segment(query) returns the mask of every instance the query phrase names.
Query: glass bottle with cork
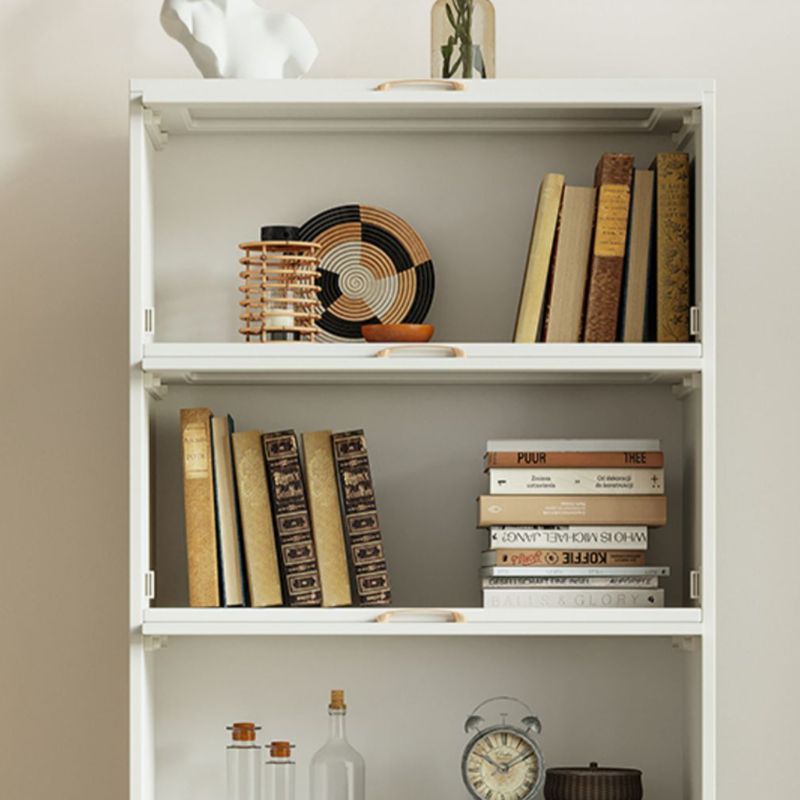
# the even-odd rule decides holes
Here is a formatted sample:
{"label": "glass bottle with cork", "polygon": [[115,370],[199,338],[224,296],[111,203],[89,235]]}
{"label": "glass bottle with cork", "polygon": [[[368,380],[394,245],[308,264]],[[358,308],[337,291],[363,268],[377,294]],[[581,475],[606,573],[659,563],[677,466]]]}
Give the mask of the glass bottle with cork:
{"label": "glass bottle with cork", "polygon": [[231,733],[231,740],[226,749],[227,771],[227,800],[261,800],[260,784],[261,762],[260,746],[256,742],[256,732],[261,729],[251,722],[238,722],[227,728]]}
{"label": "glass bottle with cork", "polygon": [[346,712],[347,708],[343,690],[332,690],[329,707],[329,736],[327,742],[313,757],[310,770],[310,800],[365,800],[365,763],[363,757],[347,740],[345,728]]}
{"label": "glass bottle with cork", "polygon": [[295,763],[291,758],[291,751],[294,746],[287,741],[274,741],[270,743],[269,758],[264,764],[262,775],[262,800],[295,800]]}

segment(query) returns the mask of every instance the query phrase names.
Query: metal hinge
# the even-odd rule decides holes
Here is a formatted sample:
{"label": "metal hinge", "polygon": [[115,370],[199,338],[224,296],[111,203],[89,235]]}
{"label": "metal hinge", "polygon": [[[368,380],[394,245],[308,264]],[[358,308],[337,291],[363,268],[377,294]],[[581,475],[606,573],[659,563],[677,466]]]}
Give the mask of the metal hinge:
{"label": "metal hinge", "polygon": [[700,578],[701,574],[699,570],[691,570],[689,573],[689,596],[691,600],[700,600],[701,594],[701,589]]}
{"label": "metal hinge", "polygon": [[150,373],[144,373],[144,389],[154,400],[161,400],[167,395],[168,387],[162,383],[161,378]]}
{"label": "metal hinge", "polygon": [[144,573],[144,595],[146,600],[153,600],[155,597],[155,573],[153,570],[149,570]]}
{"label": "metal hinge", "polygon": [[681,128],[672,134],[672,139],[677,150],[682,149],[688,138],[694,135],[699,129],[702,122],[702,115],[700,109],[693,109],[688,113],[683,115]]}
{"label": "metal hinge", "polygon": [[694,337],[700,336],[701,332],[700,306],[691,306],[690,309],[689,321],[690,335]]}
{"label": "metal hinge", "polygon": [[145,307],[144,312],[144,333],[149,334],[154,334],[154,308],[150,307]]}
{"label": "metal hinge", "polygon": [[143,120],[146,131],[155,149],[160,151],[165,147],[168,141],[168,135],[162,128],[162,120],[160,114],[148,108],[144,108],[143,113]]}

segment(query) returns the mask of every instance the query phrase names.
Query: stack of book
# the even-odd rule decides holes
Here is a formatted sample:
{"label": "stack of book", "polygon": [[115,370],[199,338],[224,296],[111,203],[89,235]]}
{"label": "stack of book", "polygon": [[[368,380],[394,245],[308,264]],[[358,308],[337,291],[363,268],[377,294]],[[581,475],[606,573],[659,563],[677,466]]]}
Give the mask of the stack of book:
{"label": "stack of book", "polygon": [[479,498],[479,527],[489,529],[489,549],[483,553],[481,570],[484,608],[529,607],[659,607],[664,605],[663,589],[658,587],[658,577],[669,575],[669,568],[647,565],[647,549],[650,529],[666,524],[663,455],[658,440],[497,440],[488,442],[484,465],[489,478],[489,494]]}
{"label": "stack of book", "polygon": [[302,434],[301,442],[293,430],[263,434],[259,431],[234,432],[230,416],[214,416],[208,408],[181,409],[184,498],[190,606],[197,607],[229,607],[388,605],[392,599],[364,431],[339,432],[321,431]]}
{"label": "stack of book", "polygon": [[525,276],[516,321],[514,342],[687,342],[690,338],[690,247],[691,237],[690,194],[690,162],[686,152],[658,153],[649,169],[635,169],[633,155],[622,153],[605,153],[598,163],[593,187],[565,186],[565,175],[556,173],[546,174],[540,188]]}

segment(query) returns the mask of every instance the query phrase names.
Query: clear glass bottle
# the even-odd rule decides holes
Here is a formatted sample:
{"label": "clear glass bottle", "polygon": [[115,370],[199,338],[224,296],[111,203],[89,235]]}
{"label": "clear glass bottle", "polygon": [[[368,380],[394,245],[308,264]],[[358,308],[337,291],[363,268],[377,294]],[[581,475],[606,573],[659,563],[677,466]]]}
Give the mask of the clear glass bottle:
{"label": "clear glass bottle", "polygon": [[260,787],[261,761],[261,753],[260,748],[256,741],[256,731],[261,729],[251,722],[238,722],[227,728],[232,732],[231,741],[228,745],[226,754],[227,764],[227,800],[261,800]]}
{"label": "clear glass bottle", "polygon": [[329,736],[327,742],[313,757],[310,769],[310,800],[365,800],[365,763],[363,758],[347,740],[345,730],[346,708],[343,690],[332,690],[329,708]]}
{"label": "clear glass bottle", "polygon": [[495,10],[491,0],[436,0],[431,11],[431,75],[435,78],[455,79],[495,78]]}
{"label": "clear glass bottle", "polygon": [[295,763],[291,758],[291,750],[293,745],[285,741],[273,741],[270,745],[270,757],[264,764],[262,772],[262,800],[295,800]]}

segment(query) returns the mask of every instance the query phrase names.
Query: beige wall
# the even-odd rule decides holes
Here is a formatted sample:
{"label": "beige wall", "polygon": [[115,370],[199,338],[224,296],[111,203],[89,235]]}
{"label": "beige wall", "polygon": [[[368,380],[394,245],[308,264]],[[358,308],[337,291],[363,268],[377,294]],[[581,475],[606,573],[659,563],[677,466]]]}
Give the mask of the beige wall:
{"label": "beige wall", "polygon": [[[127,240],[126,83],[129,76],[194,76],[188,57],[158,28],[158,0],[4,0],[0,6],[0,127],[2,295],[2,423],[0,427],[2,534],[3,649],[0,661],[0,797],[16,800],[106,800],[124,797],[126,785],[126,244]],[[800,556],[796,517],[787,507],[796,495],[797,299],[800,289],[796,242],[798,173],[797,46],[800,6],[788,0],[671,0],[497,0],[500,76],[707,76],[719,79],[719,187],[720,695],[720,800],[800,796],[795,751],[799,664],[797,564]],[[299,0],[279,3],[303,16],[321,46],[316,76],[426,74],[428,0]]]}

